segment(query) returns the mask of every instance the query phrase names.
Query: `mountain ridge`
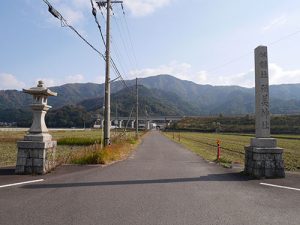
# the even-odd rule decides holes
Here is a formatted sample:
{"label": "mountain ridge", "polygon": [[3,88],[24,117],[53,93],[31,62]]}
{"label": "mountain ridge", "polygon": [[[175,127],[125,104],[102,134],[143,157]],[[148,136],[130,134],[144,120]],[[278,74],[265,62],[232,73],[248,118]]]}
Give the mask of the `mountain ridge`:
{"label": "mountain ridge", "polygon": [[[230,86],[217,86],[197,84],[191,81],[181,80],[170,75],[161,75],[153,76],[139,79],[139,85],[140,85],[151,91],[146,92],[152,97],[151,101],[156,102],[157,106],[163,104],[172,111],[180,115],[184,113],[187,115],[211,115],[226,114],[231,115],[250,114],[254,113],[255,88],[246,88],[234,85]],[[49,103],[55,109],[61,108],[68,105],[76,106],[80,103],[92,99],[99,99],[103,98],[104,92],[104,84],[86,83],[76,83],[72,84],[65,84],[60,86],[50,87],[50,89],[58,93],[58,97],[49,97]],[[270,90],[271,112],[283,114],[300,113],[300,84],[283,84],[281,85],[271,85]],[[31,101],[31,97],[19,91],[13,90],[2,90],[0,93],[0,111],[12,109],[16,109],[27,108]],[[112,82],[111,89],[112,95],[121,91],[122,95],[127,96],[126,91],[122,92],[124,87],[121,81]],[[135,79],[125,81],[130,88],[135,86]],[[93,108],[93,105],[85,107],[88,108]],[[125,102],[128,101],[119,95]],[[92,100],[90,104],[96,104]]]}

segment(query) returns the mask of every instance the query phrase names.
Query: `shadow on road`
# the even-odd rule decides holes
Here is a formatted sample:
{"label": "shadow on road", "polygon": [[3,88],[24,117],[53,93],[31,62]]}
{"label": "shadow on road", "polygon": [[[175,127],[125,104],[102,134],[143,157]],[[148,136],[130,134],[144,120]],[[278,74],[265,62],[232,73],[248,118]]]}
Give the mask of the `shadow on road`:
{"label": "shadow on road", "polygon": [[4,176],[15,175],[15,168],[0,168],[0,176]]}
{"label": "shadow on road", "polygon": [[245,176],[241,173],[227,173],[225,174],[210,174],[206,176],[199,177],[183,178],[162,179],[146,180],[138,180],[116,181],[112,181],[94,182],[72,183],[40,184],[36,184],[23,186],[23,188],[28,189],[37,189],[58,188],[63,188],[82,187],[105,186],[109,186],[132,185],[155,184],[164,184],[181,183],[190,182],[213,181],[247,181],[251,179]]}

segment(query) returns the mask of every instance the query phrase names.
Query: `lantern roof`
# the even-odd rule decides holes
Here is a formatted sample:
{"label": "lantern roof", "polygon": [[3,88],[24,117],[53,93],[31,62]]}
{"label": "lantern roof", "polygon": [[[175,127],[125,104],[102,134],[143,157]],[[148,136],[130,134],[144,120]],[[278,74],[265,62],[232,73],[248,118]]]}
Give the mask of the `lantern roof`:
{"label": "lantern roof", "polygon": [[52,92],[51,90],[46,87],[45,86],[43,81],[38,81],[38,83],[37,87],[33,87],[29,89],[23,89],[23,92],[26,93],[33,95],[37,95],[50,96],[57,96],[57,93],[56,92]]}

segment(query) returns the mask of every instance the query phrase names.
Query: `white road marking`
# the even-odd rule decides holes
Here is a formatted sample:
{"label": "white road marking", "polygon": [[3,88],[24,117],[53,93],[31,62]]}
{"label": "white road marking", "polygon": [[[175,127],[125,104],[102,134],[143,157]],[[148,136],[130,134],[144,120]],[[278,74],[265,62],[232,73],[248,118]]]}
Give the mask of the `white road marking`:
{"label": "white road marking", "polygon": [[286,189],[298,191],[300,191],[300,189],[291,187],[284,186],[276,185],[265,183],[259,183],[262,185],[274,187]]}
{"label": "white road marking", "polygon": [[23,182],[16,183],[4,185],[0,186],[0,188],[8,187],[21,185],[26,184],[40,182],[44,181],[44,179],[38,179],[40,180],[35,180]]}

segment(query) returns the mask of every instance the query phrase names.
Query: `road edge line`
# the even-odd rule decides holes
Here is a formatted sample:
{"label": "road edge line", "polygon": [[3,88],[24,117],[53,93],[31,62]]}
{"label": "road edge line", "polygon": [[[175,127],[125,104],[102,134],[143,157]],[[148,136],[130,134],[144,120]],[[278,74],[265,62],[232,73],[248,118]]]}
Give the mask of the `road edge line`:
{"label": "road edge line", "polygon": [[1,185],[0,188],[10,187],[15,186],[26,184],[40,182],[44,181],[44,179],[40,179],[36,180],[28,181],[16,183],[4,185]]}
{"label": "road edge line", "polygon": [[300,189],[291,187],[277,185],[265,183],[260,183],[260,185],[268,186],[273,187],[282,188],[283,189],[287,189],[291,190],[300,191]]}

